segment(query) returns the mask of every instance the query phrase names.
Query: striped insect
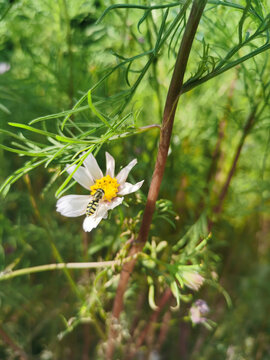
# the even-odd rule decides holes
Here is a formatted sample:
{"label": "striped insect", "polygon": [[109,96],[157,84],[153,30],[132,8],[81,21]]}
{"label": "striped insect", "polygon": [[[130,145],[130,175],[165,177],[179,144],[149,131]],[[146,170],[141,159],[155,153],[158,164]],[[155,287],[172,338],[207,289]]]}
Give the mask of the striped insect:
{"label": "striped insect", "polygon": [[98,188],[93,196],[93,198],[88,204],[86,210],[86,215],[87,217],[92,216],[95,212],[97,208],[98,204],[104,195],[104,190],[100,188],[99,190]]}

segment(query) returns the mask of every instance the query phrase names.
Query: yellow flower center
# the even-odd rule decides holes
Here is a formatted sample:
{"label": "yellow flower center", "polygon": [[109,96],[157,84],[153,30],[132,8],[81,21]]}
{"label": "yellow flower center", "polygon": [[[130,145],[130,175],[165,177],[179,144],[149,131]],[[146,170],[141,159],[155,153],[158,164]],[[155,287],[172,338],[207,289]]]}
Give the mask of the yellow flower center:
{"label": "yellow flower center", "polygon": [[100,179],[96,180],[95,184],[90,187],[91,193],[91,195],[94,195],[98,188],[99,189],[103,189],[104,191],[104,195],[102,199],[103,200],[111,201],[116,196],[118,192],[118,187],[121,186],[117,183],[117,179],[115,178],[113,178],[109,175],[106,176]]}

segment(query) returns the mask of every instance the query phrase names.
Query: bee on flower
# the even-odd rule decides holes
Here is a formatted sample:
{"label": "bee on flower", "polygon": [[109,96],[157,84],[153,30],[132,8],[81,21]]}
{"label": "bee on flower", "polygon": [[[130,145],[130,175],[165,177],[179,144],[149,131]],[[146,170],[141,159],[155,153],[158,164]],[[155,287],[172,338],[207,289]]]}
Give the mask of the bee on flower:
{"label": "bee on flower", "polygon": [[[89,232],[94,228],[96,228],[102,219],[107,219],[108,211],[113,209],[122,203],[124,195],[127,195],[136,191],[141,187],[144,181],[140,181],[134,185],[126,181],[129,173],[136,164],[138,160],[134,159],[115,176],[115,160],[110,154],[106,152],[106,175],[104,176],[95,158],[91,153],[83,160],[83,165],[79,167],[73,175],[73,178],[81,185],[91,193],[88,195],[67,195],[62,197],[57,201],[56,210],[64,216],[71,217],[75,217],[85,215],[83,226],[84,231]],[[76,165],[67,166],[66,170],[69,174],[73,173]]]}

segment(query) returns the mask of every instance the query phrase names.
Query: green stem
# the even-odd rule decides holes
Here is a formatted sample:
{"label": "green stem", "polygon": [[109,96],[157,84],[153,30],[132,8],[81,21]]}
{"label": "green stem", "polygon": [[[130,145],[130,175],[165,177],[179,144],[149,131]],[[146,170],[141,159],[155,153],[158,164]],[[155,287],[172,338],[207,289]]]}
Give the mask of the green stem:
{"label": "green stem", "polygon": [[270,49],[270,44],[266,42],[266,44],[257,49],[242,57],[236,60],[221,68],[217,69],[205,76],[199,79],[195,80],[189,80],[183,85],[181,93],[185,93],[213,78],[225,72],[251,58],[256,56],[261,53]]}
{"label": "green stem", "polygon": [[72,107],[73,96],[74,92],[74,84],[73,65],[73,61],[72,42],[72,38],[70,25],[70,21],[68,12],[68,8],[66,0],[62,0],[64,11],[64,16],[66,24],[66,39],[68,50],[69,71],[69,77],[68,94],[70,103],[70,107]]}
{"label": "green stem", "polygon": [[[27,173],[24,178],[30,197],[31,202],[34,210],[35,217],[39,223],[43,226],[47,233],[49,242],[52,249],[53,254],[56,260],[60,263],[64,262],[63,261],[62,257],[55,244],[49,227],[46,222],[43,218],[41,214],[38,206],[36,201],[29,175]],[[63,270],[72,290],[77,297],[81,299],[81,294],[78,289],[72,277],[66,267],[64,267]]]}
{"label": "green stem", "polygon": [[117,265],[122,265],[120,264],[124,261],[104,261],[100,262],[85,262],[63,263],[57,263],[42,265],[11,271],[3,271],[0,275],[0,281],[11,279],[19,276],[48,271],[56,270],[79,269],[85,269],[98,268],[109,267]]}

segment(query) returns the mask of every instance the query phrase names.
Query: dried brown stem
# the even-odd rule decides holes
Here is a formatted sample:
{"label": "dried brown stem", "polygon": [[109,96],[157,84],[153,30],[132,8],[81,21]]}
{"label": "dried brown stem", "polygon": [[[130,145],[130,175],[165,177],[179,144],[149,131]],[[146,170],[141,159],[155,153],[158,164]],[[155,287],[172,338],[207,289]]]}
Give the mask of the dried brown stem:
{"label": "dried brown stem", "polygon": [[182,322],[180,325],[179,333],[178,348],[178,358],[182,360],[188,360],[188,341],[190,334],[190,324],[186,323],[187,322]]}
{"label": "dried brown stem", "polygon": [[172,293],[170,289],[166,289],[166,290],[158,303],[158,308],[152,314],[148,322],[148,323],[142,332],[136,343],[136,348],[138,349],[144,342],[147,337],[148,334],[152,328],[154,323],[156,323],[157,320],[161,312],[166,305],[172,297]]}
{"label": "dried brown stem", "polygon": [[83,327],[83,339],[84,339],[83,343],[82,356],[82,360],[89,360],[90,342],[91,341],[90,337],[90,333],[91,329],[89,325],[90,324],[84,324]]}
{"label": "dried brown stem", "polygon": [[[154,171],[143,216],[142,222],[136,242],[134,242],[129,255],[133,256],[142,250],[147,240],[150,227],[155,209],[155,205],[158,198],[160,187],[164,172],[169,147],[176,109],[181,92],[185,72],[194,37],[207,0],[194,0],[187,24],[183,36],[172,77],[168,92],[164,110],[158,153]],[[118,319],[123,308],[123,299],[130,276],[137,260],[135,259],[124,265],[120,275],[119,283],[113,307],[112,315],[114,319]],[[114,339],[116,335],[112,326],[109,332],[109,338],[106,359],[112,359],[114,351]]]}
{"label": "dried brown stem", "polygon": [[[213,215],[218,215],[221,213],[223,206],[224,200],[226,196],[232,179],[235,173],[237,164],[244,144],[245,140],[251,129],[255,121],[256,117],[256,113],[257,107],[255,106],[251,112],[248,117],[241,137],[236,150],[232,163],[230,170],[228,174],[225,182],[220,192],[217,203],[213,210]],[[209,232],[212,228],[213,224],[213,220],[209,220],[208,226]]]}
{"label": "dried brown stem", "polygon": [[[225,132],[228,120],[228,115],[231,111],[232,101],[236,83],[238,76],[238,70],[235,77],[230,84],[224,113],[218,124],[218,134],[216,143],[215,148],[212,154],[212,160],[208,171],[206,176],[206,180],[205,184],[204,193],[201,197],[199,204],[197,208],[197,217],[199,217],[205,208],[205,203],[206,197],[208,197],[212,189],[212,179],[217,178],[219,173],[218,166],[224,155],[221,149],[222,147],[223,140],[225,136]],[[182,186],[179,187],[182,189]]]}
{"label": "dried brown stem", "polygon": [[167,337],[170,327],[170,322],[172,315],[170,310],[166,311],[162,319],[162,323],[158,337],[157,345],[156,348],[160,351]]}
{"label": "dried brown stem", "polygon": [[135,316],[134,316],[130,329],[130,334],[132,338],[139,323],[141,314],[141,311],[144,304],[147,300],[147,295],[145,291],[142,291],[139,295],[137,300]]}
{"label": "dried brown stem", "polygon": [[225,126],[226,128],[228,114],[231,110],[233,94],[234,94],[235,87],[238,76],[238,72],[237,70],[236,76],[232,81],[230,85],[229,90],[227,101],[224,114],[219,123],[218,136],[218,137],[215,148],[213,153],[211,166],[207,175],[207,179],[206,183],[209,184],[213,177],[216,173],[217,165],[220,158],[221,152],[221,147],[225,134]]}
{"label": "dried brown stem", "polygon": [[172,298],[172,294],[171,289],[167,288],[164,293],[162,297],[159,300],[157,306],[157,310],[153,311],[146,325],[140,332],[135,344],[135,348],[129,349],[129,350],[125,358],[125,359],[129,360],[133,359],[136,354],[137,351],[143,343],[151,338],[151,334],[153,334],[153,330],[154,326],[158,319],[162,311]]}

